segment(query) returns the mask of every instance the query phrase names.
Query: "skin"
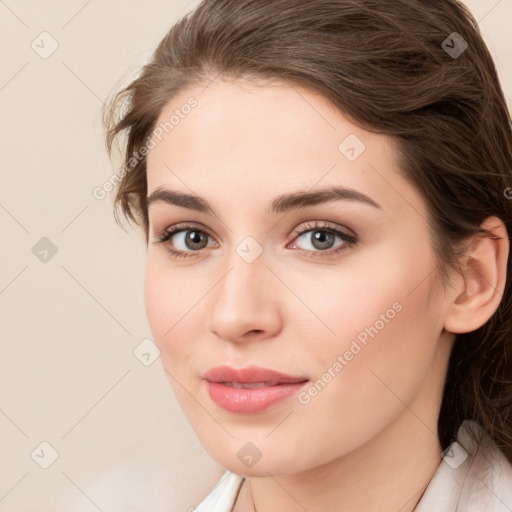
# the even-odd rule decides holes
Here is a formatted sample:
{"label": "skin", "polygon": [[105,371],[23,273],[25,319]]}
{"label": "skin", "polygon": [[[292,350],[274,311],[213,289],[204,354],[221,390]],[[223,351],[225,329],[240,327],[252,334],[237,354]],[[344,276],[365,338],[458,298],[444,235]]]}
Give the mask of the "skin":
{"label": "skin", "polygon": [[[203,446],[220,465],[246,478],[234,510],[268,512],[344,510],[413,511],[441,460],[437,423],[447,365],[455,333],[471,329],[469,317],[482,324],[500,303],[494,292],[477,302],[491,281],[497,294],[502,288],[502,274],[480,267],[470,287],[462,278],[444,288],[437,273],[423,196],[398,172],[397,150],[391,138],[359,129],[318,94],[284,84],[217,80],[207,86],[189,88],[173,98],[162,111],[159,122],[164,122],[193,95],[199,104],[150,151],[147,158],[148,196],[159,187],[201,196],[211,204],[217,216],[158,201],[148,206],[150,224],[145,281],[146,312],[155,342],[161,350],[161,360],[180,405]],[[263,412],[251,415],[227,413],[210,399],[201,375],[220,364],[238,368],[256,365],[316,381],[350,348],[352,341],[398,302],[402,309],[305,405],[292,396]],[[269,205],[279,194],[315,190],[329,186],[349,187],[370,197],[380,208],[354,200],[333,201],[277,214],[269,214]],[[310,240],[315,220],[357,235],[358,241],[334,255],[314,246]],[[182,222],[192,223],[210,235],[208,247],[194,252],[179,235],[164,244],[154,243],[158,234]],[[365,143],[366,150],[352,163],[337,148],[350,133]],[[249,235],[257,241],[263,252],[251,264],[242,259],[235,249]],[[236,454],[249,441],[263,454],[252,468],[245,467]],[[502,268],[508,246],[502,245],[496,258],[488,257],[490,267],[499,259]],[[173,257],[168,248],[189,252],[187,258]],[[484,255],[494,251],[483,244]],[[306,234],[293,235],[297,227]],[[334,246],[344,242],[336,236]]]}

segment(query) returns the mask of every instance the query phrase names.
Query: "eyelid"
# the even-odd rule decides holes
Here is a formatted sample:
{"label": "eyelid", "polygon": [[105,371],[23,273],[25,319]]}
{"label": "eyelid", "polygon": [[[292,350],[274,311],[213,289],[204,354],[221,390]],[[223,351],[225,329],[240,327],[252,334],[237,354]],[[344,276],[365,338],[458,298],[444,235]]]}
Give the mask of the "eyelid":
{"label": "eyelid", "polygon": [[[327,221],[322,220],[322,221],[315,220],[308,223],[306,223],[306,230],[304,227],[304,223],[301,223],[298,227],[293,230],[292,235],[294,239],[303,234],[310,231],[320,230],[324,230],[328,231],[331,230],[335,233],[342,234],[348,238],[352,239],[352,243],[355,243],[359,241],[359,238],[356,233],[352,230],[346,227]],[[319,252],[325,252],[324,250]]]}
{"label": "eyelid", "polygon": [[162,243],[171,236],[181,231],[194,230],[200,231],[205,233],[213,239],[216,240],[216,238],[210,232],[208,228],[200,223],[194,222],[183,222],[170,226],[153,235],[155,239],[154,243]]}

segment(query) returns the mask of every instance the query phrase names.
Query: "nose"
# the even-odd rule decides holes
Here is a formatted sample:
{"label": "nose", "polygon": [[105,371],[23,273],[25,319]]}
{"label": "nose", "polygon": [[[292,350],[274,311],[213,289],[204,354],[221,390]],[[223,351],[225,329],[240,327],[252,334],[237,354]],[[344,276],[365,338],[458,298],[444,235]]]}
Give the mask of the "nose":
{"label": "nose", "polygon": [[246,262],[235,252],[230,259],[228,270],[218,284],[212,291],[212,298],[213,304],[210,309],[209,324],[210,331],[223,340],[234,343],[241,343],[251,340],[266,339],[278,334],[282,327],[282,308],[279,302],[280,293],[279,286],[280,282],[268,268],[266,259],[263,254],[251,263]]}

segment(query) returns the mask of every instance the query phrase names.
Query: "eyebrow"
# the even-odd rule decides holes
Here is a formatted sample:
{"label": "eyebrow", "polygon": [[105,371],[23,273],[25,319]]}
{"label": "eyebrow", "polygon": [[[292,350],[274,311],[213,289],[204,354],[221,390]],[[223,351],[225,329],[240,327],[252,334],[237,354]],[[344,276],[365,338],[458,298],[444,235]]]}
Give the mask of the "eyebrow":
{"label": "eyebrow", "polygon": [[[313,191],[298,191],[277,196],[272,202],[269,210],[271,214],[283,213],[324,203],[343,200],[348,201],[356,201],[381,209],[381,206],[368,196],[360,192],[350,188],[335,186]],[[157,187],[146,199],[148,208],[152,203],[161,202],[186,208],[211,215],[218,216],[213,207],[204,198],[194,195],[180,192],[161,187]]]}

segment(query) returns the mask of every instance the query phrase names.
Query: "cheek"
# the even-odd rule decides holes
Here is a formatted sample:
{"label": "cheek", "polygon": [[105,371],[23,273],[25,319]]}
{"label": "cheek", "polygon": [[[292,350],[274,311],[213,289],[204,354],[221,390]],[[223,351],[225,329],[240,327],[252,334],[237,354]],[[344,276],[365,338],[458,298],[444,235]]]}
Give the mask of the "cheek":
{"label": "cheek", "polygon": [[352,341],[357,338],[363,345],[373,339],[386,339],[388,351],[404,342],[410,334],[424,330],[439,313],[437,305],[440,297],[432,293],[432,272],[434,261],[426,246],[422,255],[416,248],[412,251],[402,247],[400,251],[381,251],[377,254],[370,254],[364,258],[355,258],[336,268],[325,268],[313,269],[305,276],[293,275],[288,280],[294,283],[294,292],[304,300],[312,314],[302,310],[316,334],[300,338],[310,345],[310,350],[315,350],[315,357],[319,357],[333,349],[339,352],[349,349]]}
{"label": "cheek", "polygon": [[146,314],[153,338],[160,351],[161,363],[172,390],[182,409],[188,415],[194,414],[194,402],[185,390],[194,394],[198,391],[190,385],[190,380],[193,373],[193,362],[197,355],[197,347],[193,340],[199,339],[200,333],[194,331],[201,322],[193,321],[201,295],[201,291],[194,287],[189,280],[184,279],[182,273],[176,269],[170,269],[168,265],[160,265],[148,255],[144,287]]}
{"label": "cheek", "polygon": [[[372,267],[372,271],[348,272],[330,282],[329,293],[309,292],[310,304],[315,304],[317,314],[334,332],[309,340],[309,352],[314,355],[315,380],[302,396],[305,422],[311,422],[310,427],[323,436],[338,439],[341,451],[344,444],[356,446],[382,429],[413,401],[433,369],[442,327],[439,295],[433,282],[431,260],[428,256],[409,260],[408,265],[404,255],[387,261],[383,258]],[[316,421],[315,418],[328,418],[330,421]]]}
{"label": "cheek", "polygon": [[145,307],[148,321],[154,340],[161,352],[161,357],[165,368],[171,371],[178,361],[181,365],[192,356],[192,343],[186,342],[197,337],[198,322],[191,321],[201,304],[201,300],[207,290],[203,280],[191,280],[183,270],[173,269],[163,261],[165,257],[148,254],[147,258],[144,285]]}
{"label": "cheek", "polygon": [[[407,407],[413,403],[427,380],[434,364],[438,337],[432,326],[432,316],[425,308],[425,303],[420,299],[400,298],[401,309],[392,310],[396,313],[388,322],[375,320],[382,311],[385,315],[387,302],[363,323],[364,327],[352,329],[331,352],[327,364],[325,358],[317,376],[320,380],[318,396],[308,404],[313,406],[307,414],[309,418],[329,415],[333,421],[316,423],[315,429],[327,429],[322,435],[338,437],[342,451],[344,442],[353,447],[361,444],[381,431]],[[329,367],[336,376],[323,388],[324,382],[331,377],[324,373]],[[335,360],[340,364],[333,367]],[[334,412],[332,404],[336,404]]]}

